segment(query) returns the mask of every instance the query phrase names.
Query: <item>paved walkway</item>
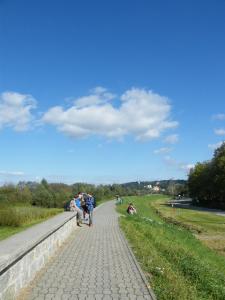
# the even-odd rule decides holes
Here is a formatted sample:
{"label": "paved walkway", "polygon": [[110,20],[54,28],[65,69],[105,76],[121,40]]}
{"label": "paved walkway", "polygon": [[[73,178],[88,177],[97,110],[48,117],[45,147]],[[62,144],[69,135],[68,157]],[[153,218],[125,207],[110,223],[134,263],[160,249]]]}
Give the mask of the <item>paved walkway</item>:
{"label": "paved walkway", "polygon": [[69,242],[60,250],[58,254],[47,266],[42,273],[34,281],[30,293],[26,299],[31,300],[35,300],[52,299],[56,300],[61,299],[106,299],[153,299],[148,290],[145,284],[141,274],[134,260],[120,231],[118,224],[118,216],[115,210],[113,202],[111,201],[100,206],[94,213],[94,226],[89,228],[86,224],[74,231]]}

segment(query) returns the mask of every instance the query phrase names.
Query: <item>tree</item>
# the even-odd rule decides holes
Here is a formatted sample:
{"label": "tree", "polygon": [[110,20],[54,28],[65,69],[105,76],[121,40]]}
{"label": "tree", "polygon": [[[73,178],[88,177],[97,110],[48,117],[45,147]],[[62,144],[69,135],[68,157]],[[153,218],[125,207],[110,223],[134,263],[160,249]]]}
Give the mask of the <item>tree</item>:
{"label": "tree", "polygon": [[18,201],[21,202],[22,202],[30,204],[32,203],[32,194],[29,188],[27,188],[29,187],[25,185],[23,188],[18,188],[17,186]]}
{"label": "tree", "polygon": [[188,185],[191,197],[197,202],[201,205],[209,207],[225,208],[225,142],[219,148],[215,150],[212,160],[205,162],[196,164],[195,168],[190,172],[188,180]]}
{"label": "tree", "polygon": [[33,194],[32,200],[32,204],[38,206],[49,207],[47,208],[53,207],[55,206],[53,194],[45,188],[45,186],[41,184],[39,184],[35,190]]}
{"label": "tree", "polygon": [[48,191],[49,187],[47,180],[43,178],[41,181],[41,185],[43,185]]}
{"label": "tree", "polygon": [[218,207],[225,208],[225,143],[223,143],[219,148],[215,150],[214,155],[212,162],[213,175],[213,188],[216,202]]}

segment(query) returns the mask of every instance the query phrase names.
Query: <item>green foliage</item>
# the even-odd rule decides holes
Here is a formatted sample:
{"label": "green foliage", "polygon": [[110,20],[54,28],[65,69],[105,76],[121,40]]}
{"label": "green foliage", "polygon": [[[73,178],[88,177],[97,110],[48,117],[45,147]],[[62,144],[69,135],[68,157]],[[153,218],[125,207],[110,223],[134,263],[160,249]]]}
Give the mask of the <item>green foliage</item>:
{"label": "green foliage", "polygon": [[[7,185],[0,187],[0,204],[7,201],[11,203],[19,202],[33,205],[34,206],[38,206],[50,208],[63,208],[67,202],[80,192],[91,193],[94,197],[97,204],[107,200],[115,198],[118,194],[121,197],[128,195],[128,196],[135,195],[145,195],[150,193],[150,190],[145,187],[149,184],[156,185],[157,181],[149,182],[134,182],[122,184],[102,185],[96,185],[85,183],[77,183],[70,185],[59,183],[48,183],[46,179],[42,179],[41,183],[33,182],[20,182],[16,185]],[[173,184],[173,191],[178,194],[185,190],[185,180],[166,180],[164,181],[160,181],[160,185],[165,191],[170,183]]]}
{"label": "green foliage", "polygon": [[204,162],[202,163],[198,163],[195,167],[190,173],[188,181],[189,190],[190,192],[190,196],[193,197],[196,203],[203,206],[213,207],[225,209],[225,142],[217,149],[216,149],[213,157],[211,161]]}
{"label": "green foliage", "polygon": [[0,226],[0,240],[2,240],[9,237],[10,236],[19,232],[27,228],[28,226],[24,225],[26,226],[17,227],[11,226]]}
{"label": "green foliage", "polygon": [[168,195],[170,195],[174,197],[180,194],[181,195],[187,195],[188,193],[187,184],[185,183],[181,183],[174,181],[176,180],[171,180],[167,186],[166,189]]}
{"label": "green foliage", "polygon": [[34,191],[32,201],[32,205],[47,207],[54,207],[54,199],[53,195],[44,185],[40,184]]}

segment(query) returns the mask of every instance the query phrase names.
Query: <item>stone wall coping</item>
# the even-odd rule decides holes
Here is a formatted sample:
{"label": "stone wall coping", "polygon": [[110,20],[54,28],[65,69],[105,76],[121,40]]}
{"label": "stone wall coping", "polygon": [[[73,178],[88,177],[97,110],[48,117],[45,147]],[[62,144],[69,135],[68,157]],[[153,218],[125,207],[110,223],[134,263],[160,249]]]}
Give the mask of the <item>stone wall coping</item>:
{"label": "stone wall coping", "polygon": [[6,239],[0,241],[0,276],[11,266],[30,251],[42,241],[44,240],[70,220],[76,216],[76,212],[63,212],[41,223],[35,225]]}

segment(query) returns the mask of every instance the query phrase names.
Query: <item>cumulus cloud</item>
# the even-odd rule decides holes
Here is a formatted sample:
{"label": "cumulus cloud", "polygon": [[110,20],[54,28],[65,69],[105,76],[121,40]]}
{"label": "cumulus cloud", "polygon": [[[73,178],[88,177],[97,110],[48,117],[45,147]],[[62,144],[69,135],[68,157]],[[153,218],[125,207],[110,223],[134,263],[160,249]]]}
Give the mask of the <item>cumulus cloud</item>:
{"label": "cumulus cloud", "polygon": [[214,150],[220,147],[223,143],[221,140],[220,142],[213,144],[209,144],[208,147],[209,148],[213,150]]}
{"label": "cumulus cloud", "polygon": [[108,90],[102,87],[97,87],[91,90],[91,94],[87,96],[78,98],[74,101],[74,105],[78,108],[86,107],[94,105],[104,104],[111,100],[115,98],[115,95],[107,91]]}
{"label": "cumulus cloud", "polygon": [[225,135],[225,129],[221,128],[219,129],[215,129],[214,132],[215,134],[221,136]]}
{"label": "cumulus cloud", "polygon": [[0,95],[0,129],[4,127],[10,127],[14,129],[16,131],[24,131],[28,129],[33,118],[31,112],[31,110],[35,108],[36,106],[36,102],[34,98],[30,95],[22,94],[14,92],[5,92],[1,94]]}
{"label": "cumulus cloud", "polygon": [[225,114],[221,113],[217,114],[216,114],[212,116],[212,119],[215,120],[225,120]]}
{"label": "cumulus cloud", "polygon": [[174,144],[178,142],[179,138],[177,134],[173,134],[168,136],[164,139],[164,142],[170,144]]}
{"label": "cumulus cloud", "polygon": [[113,105],[112,100],[116,97],[101,87],[96,87],[89,96],[76,99],[73,106],[68,109],[58,106],[50,108],[44,115],[42,120],[46,123],[56,126],[57,129],[65,134],[76,138],[94,135],[104,136],[108,138],[113,138],[120,139],[127,135],[133,135],[138,140],[147,140],[157,138],[166,130],[178,126],[178,122],[171,120],[171,106],[168,99],[151,91],[143,89],[133,88],[123,93],[119,99],[119,106]]}
{"label": "cumulus cloud", "polygon": [[154,150],[154,154],[164,154],[168,153],[172,151],[172,148],[167,147],[164,147]]}

